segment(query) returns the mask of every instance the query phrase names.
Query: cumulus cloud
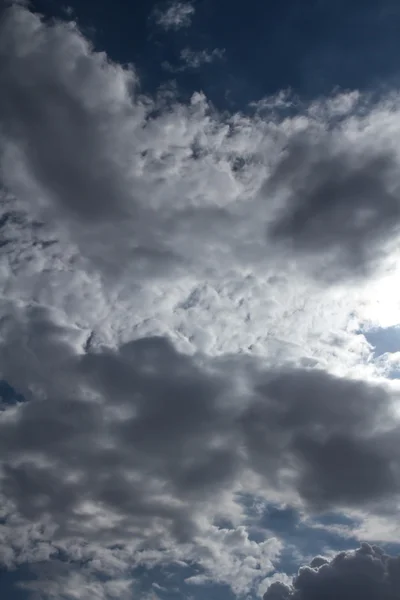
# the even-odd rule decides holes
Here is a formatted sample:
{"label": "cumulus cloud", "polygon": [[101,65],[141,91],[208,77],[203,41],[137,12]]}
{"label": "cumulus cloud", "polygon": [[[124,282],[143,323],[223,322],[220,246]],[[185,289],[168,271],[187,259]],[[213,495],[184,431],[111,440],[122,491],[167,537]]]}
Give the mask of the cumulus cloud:
{"label": "cumulus cloud", "polygon": [[[98,545],[110,549],[110,557],[101,560],[106,570],[118,557],[113,549],[124,548],[123,566],[170,558],[197,561],[203,572],[190,580],[191,584],[209,579],[224,582],[243,593],[278,560],[281,544],[271,539],[258,543],[249,540],[246,528],[216,529],[211,523],[223,517],[240,523],[241,508],[234,497],[242,488],[314,510],[354,508],[378,515],[395,514],[400,492],[399,423],[393,411],[394,398],[382,387],[338,378],[314,370],[267,370],[256,360],[194,358],[180,353],[164,338],[141,338],[118,348],[84,352],[85,341],[43,309],[36,308],[2,320],[1,375],[15,385],[26,401],[8,405],[0,414],[1,492],[5,509],[1,551],[4,563],[11,566],[23,560],[38,562],[62,550],[73,558],[78,550],[68,547],[68,540],[75,540],[75,549],[90,543],[96,556]],[[29,543],[26,531],[33,533],[29,523],[41,524]],[[170,550],[147,555],[148,549],[161,546]],[[217,556],[225,561],[215,568]]]}
{"label": "cumulus cloud", "polygon": [[[141,277],[175,270],[174,276],[187,275],[189,269],[221,277],[223,269],[281,271],[286,261],[300,261],[298,250],[307,250],[307,262],[324,269],[331,278],[369,266],[384,254],[397,229],[397,115],[389,101],[371,109],[368,115],[347,112],[327,129],[326,122],[338,114],[330,102],[318,110],[311,106],[304,114],[281,122],[270,118],[220,115],[211,108],[202,94],[195,93],[189,106],[163,95],[155,100],[139,95],[135,72],[111,63],[105,55],[96,53],[74,27],[61,24],[46,27],[34,14],[15,6],[4,14],[0,52],[3,64],[1,84],[8,94],[2,96],[0,109],[3,183],[31,210],[61,225],[58,211],[63,210],[62,226],[70,221],[69,232],[79,244],[82,252],[112,271],[127,265]],[[291,252],[279,251],[276,240],[285,241]],[[304,211],[314,211],[312,220]]]}
{"label": "cumulus cloud", "polygon": [[[79,573],[55,566],[54,581],[47,576],[46,596],[107,598],[131,592],[133,566],[188,562],[199,566],[190,583],[210,580],[227,583],[240,595],[273,571],[283,546],[282,539],[252,539],[238,497],[245,490],[278,502],[290,502],[310,514],[333,508],[392,524],[400,497],[398,387],[384,379],[388,369],[376,360],[360,326],[377,318],[374,301],[391,308],[391,319],[397,319],[399,306],[387,303],[398,273],[393,267],[398,257],[398,145],[399,117],[396,96],[375,104],[353,93],[315,102],[288,116],[287,95],[259,102],[252,114],[219,114],[199,91],[186,104],[164,89],[153,97],[142,95],[134,67],[122,67],[96,51],[73,24],[43,21],[25,7],[15,5],[3,11],[0,35],[0,144],[1,204],[0,395],[9,394],[0,407],[0,560],[8,569],[25,563],[68,562],[89,568]],[[193,5],[186,5],[182,23],[193,15]],[[178,25],[170,4],[170,29]],[[101,587],[99,573],[114,580]]]}
{"label": "cumulus cloud", "polygon": [[[249,348],[258,352],[326,363],[343,352],[345,365],[354,363],[354,344],[361,346],[357,359],[368,351],[347,329],[348,317],[362,302],[349,296],[349,290],[335,291],[334,309],[331,295],[307,278],[309,270],[321,279],[341,280],[364,260],[366,268],[388,254],[389,233],[394,233],[395,219],[383,221],[379,234],[374,231],[368,237],[366,224],[353,259],[350,242],[342,245],[338,224],[327,238],[326,249],[321,251],[309,240],[304,261],[298,250],[298,235],[290,242],[280,232],[289,181],[279,175],[295,139],[301,138],[311,159],[314,146],[321,146],[334,166],[343,154],[362,162],[361,147],[378,156],[383,146],[385,157],[396,140],[398,120],[394,102],[385,101],[358,116],[353,101],[322,102],[287,120],[272,116],[219,115],[200,92],[187,104],[179,103],[173,95],[162,93],[154,99],[139,94],[135,72],[112,63],[94,50],[72,24],[45,25],[34,14],[15,6],[3,15],[1,88],[9,90],[0,100],[2,180],[9,193],[2,203],[6,220],[2,221],[8,265],[4,265],[8,294],[67,310],[72,318],[112,342],[125,332],[136,330],[136,335],[166,334],[191,349],[201,348],[213,353]],[[325,124],[337,116],[340,103],[340,122],[333,121],[328,132]],[[326,331],[327,311],[332,330]],[[312,325],[312,336],[302,329]]]}
{"label": "cumulus cloud", "polygon": [[195,10],[194,5],[190,2],[173,1],[163,6],[159,6],[155,8],[152,15],[157,25],[165,30],[177,30],[181,28],[185,28],[190,26]]}
{"label": "cumulus cloud", "polygon": [[0,416],[2,457],[2,490],[23,518],[36,520],[51,515],[61,535],[103,536],[111,542],[134,535],[137,540],[166,533],[186,543],[199,531],[201,515],[217,516],[219,509],[229,514],[229,497],[256,476],[258,488],[316,509],[356,507],[381,512],[394,510],[400,490],[399,471],[398,424],[394,411],[394,398],[383,387],[334,377],[321,371],[298,369],[265,370],[256,360],[224,359],[210,361],[181,354],[163,337],[137,339],[114,350],[105,348],[95,352],[83,352],[75,332],[52,320],[44,310],[34,309],[17,320],[3,320],[2,376],[16,386],[28,401],[9,406]]}
{"label": "cumulus cloud", "polygon": [[278,582],[273,582],[264,595],[264,600],[313,600],[319,598],[333,599],[338,598],[345,600],[360,598],[367,600],[374,600],[381,598],[387,600],[393,600],[399,596],[400,590],[400,557],[391,557],[387,555],[378,547],[364,543],[357,551],[339,553],[331,560],[327,560],[322,557],[315,557],[309,566],[301,568],[292,585]]}

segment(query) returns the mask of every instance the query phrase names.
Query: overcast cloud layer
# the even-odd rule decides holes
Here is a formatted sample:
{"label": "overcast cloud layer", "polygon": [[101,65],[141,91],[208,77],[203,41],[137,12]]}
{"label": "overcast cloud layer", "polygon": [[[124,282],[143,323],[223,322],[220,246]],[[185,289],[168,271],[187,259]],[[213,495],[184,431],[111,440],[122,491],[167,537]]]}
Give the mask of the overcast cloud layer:
{"label": "overcast cloud layer", "polygon": [[[400,313],[397,297],[400,212],[400,117],[397,92],[375,101],[357,92],[340,93],[305,105],[285,94],[255,102],[246,113],[219,114],[199,91],[185,105],[171,87],[152,98],[143,94],[134,66],[122,67],[94,50],[74,23],[47,22],[18,4],[3,9],[0,27],[0,247],[1,251],[0,380],[0,566],[10,570],[30,563],[36,578],[24,587],[44,598],[131,598],[136,584],[134,568],[161,565],[196,565],[198,572],[189,577],[191,586],[210,581],[229,585],[237,595],[265,593],[265,600],[315,600],[322,597],[394,600],[400,593],[399,558],[390,558],[375,546],[312,562],[291,582],[279,568],[286,540],[260,528],[255,537],[243,500],[244,493],[277,505],[292,506],[307,519],[337,511],[359,523],[346,534],[376,542],[400,542],[397,518],[400,499],[400,432],[399,385],[390,377],[400,361],[397,352],[376,357],[364,334],[371,328],[397,325]],[[193,4],[173,3],[151,16],[166,31],[189,26],[195,13]]]}

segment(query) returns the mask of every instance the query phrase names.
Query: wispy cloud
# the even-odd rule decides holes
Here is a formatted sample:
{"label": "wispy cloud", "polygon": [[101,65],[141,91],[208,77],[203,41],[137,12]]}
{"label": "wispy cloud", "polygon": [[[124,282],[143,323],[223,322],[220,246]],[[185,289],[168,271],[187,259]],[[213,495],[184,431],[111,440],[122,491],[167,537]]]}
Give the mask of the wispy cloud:
{"label": "wispy cloud", "polygon": [[399,557],[394,558],[386,555],[379,547],[363,544],[357,551],[341,552],[329,560],[323,557],[315,557],[308,566],[303,567],[293,582],[289,582],[284,576],[281,581],[274,581],[275,577],[270,579],[268,588],[264,596],[264,600],[311,600],[317,598],[361,598],[365,600],[374,600],[378,598],[384,598],[388,600],[396,600],[400,591],[400,562]]}
{"label": "wispy cloud", "polygon": [[188,69],[198,69],[203,66],[219,60],[223,60],[225,55],[225,50],[223,49],[216,48],[211,51],[205,49],[197,51],[186,48],[180,52],[181,65],[173,65],[166,61],[162,65],[164,69],[173,73],[182,72]]}
{"label": "wispy cloud", "polygon": [[157,6],[153,11],[152,16],[156,24],[163,29],[167,31],[170,30],[176,30],[190,26],[195,12],[195,8],[191,2],[183,2],[179,1],[173,1],[163,5]]}

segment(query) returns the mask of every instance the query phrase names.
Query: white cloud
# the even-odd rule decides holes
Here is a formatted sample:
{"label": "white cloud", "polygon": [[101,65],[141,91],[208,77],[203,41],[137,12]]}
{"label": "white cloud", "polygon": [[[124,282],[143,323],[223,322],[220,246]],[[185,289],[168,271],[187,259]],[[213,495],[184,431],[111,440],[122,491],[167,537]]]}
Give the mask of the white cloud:
{"label": "white cloud", "polygon": [[189,27],[192,21],[195,11],[195,9],[191,1],[184,2],[173,0],[172,1],[164,5],[157,6],[154,10],[152,15],[157,25],[163,29],[167,30],[177,30],[181,28]]}
{"label": "white cloud", "polygon": [[181,65],[175,66],[167,61],[163,63],[163,68],[168,71],[175,73],[184,71],[188,69],[198,69],[204,65],[213,63],[217,60],[223,60],[226,51],[223,49],[216,48],[211,51],[205,50],[195,51],[189,48],[185,48],[180,52]]}
{"label": "white cloud", "polygon": [[[309,278],[299,256],[285,254],[268,241],[266,231],[281,195],[268,192],[268,176],[289,140],[299,136],[304,128],[328,145],[339,138],[350,150],[360,137],[368,148],[386,131],[386,140],[396,137],[396,113],[384,103],[371,109],[368,118],[351,115],[329,139],[317,117],[300,116],[280,121],[234,115],[226,119],[212,111],[203,95],[196,93],[188,107],[173,100],[169,110],[163,110],[163,98],[156,102],[136,95],[134,74],[108,62],[103,55],[96,55],[77,32],[62,25],[48,31],[28,12],[15,9],[3,36],[3,51],[14,66],[3,73],[3,84],[10,92],[2,101],[3,127],[3,181],[17,199],[9,198],[7,212],[20,210],[18,218],[7,218],[4,233],[19,242],[5,245],[4,275],[8,297],[35,301],[67,312],[68,318],[107,343],[153,333],[166,334],[191,351],[198,348],[209,353],[251,351],[278,359],[314,362],[332,369],[368,369],[368,346],[353,334],[371,304],[381,300],[380,315],[388,315],[387,306],[393,295],[382,291],[379,278],[373,287],[347,284],[328,289]],[[318,272],[330,273],[335,256],[316,255]],[[395,285],[396,273],[392,273],[387,285]],[[32,220],[40,221],[41,227],[32,228]],[[314,266],[314,258],[306,257],[307,264]],[[391,306],[392,319],[400,312]],[[23,103],[29,89],[29,107]],[[37,115],[30,121],[28,108]],[[18,144],[22,135],[28,145]],[[33,46],[35,53],[22,49]]]}

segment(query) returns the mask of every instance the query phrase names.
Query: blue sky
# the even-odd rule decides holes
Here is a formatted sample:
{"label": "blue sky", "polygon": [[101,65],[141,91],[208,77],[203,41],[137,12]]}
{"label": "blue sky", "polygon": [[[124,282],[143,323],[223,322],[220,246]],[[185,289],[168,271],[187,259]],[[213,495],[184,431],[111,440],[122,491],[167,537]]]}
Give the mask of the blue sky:
{"label": "blue sky", "polygon": [[[6,66],[0,76],[0,246],[3,252],[0,276],[0,595],[13,600],[235,600],[314,600],[316,591],[308,584],[332,573],[332,590],[378,590],[394,600],[399,591],[398,564],[388,557],[400,554],[400,421],[399,417],[400,329],[400,196],[399,3],[394,0],[227,1],[33,0],[7,3],[0,26],[0,60]],[[374,589],[368,560],[384,573]],[[354,580],[343,582],[340,564],[348,564]],[[292,579],[318,555],[323,561]]]}
{"label": "blue sky", "polygon": [[[143,89],[153,91],[171,77],[161,67],[163,60],[179,63],[179,54],[183,47],[189,46],[196,50],[225,48],[224,60],[201,70],[188,70],[175,76],[180,92],[188,94],[201,88],[219,108],[244,109],[249,102],[289,89],[306,99],[331,93],[335,88],[376,92],[381,88],[396,87],[398,83],[398,70],[396,58],[400,44],[398,37],[400,13],[396,0],[368,0],[336,1],[314,0],[304,3],[293,0],[285,0],[281,2],[251,0],[244,2],[200,0],[194,3],[195,13],[191,27],[172,32],[160,31],[149,18],[153,8],[161,3],[151,0],[142,2],[82,0],[68,3],[82,28],[87,32],[98,48],[104,49],[115,60],[122,62],[133,62],[139,70]],[[41,0],[31,3],[46,15],[63,16],[62,3],[49,0]]]}

